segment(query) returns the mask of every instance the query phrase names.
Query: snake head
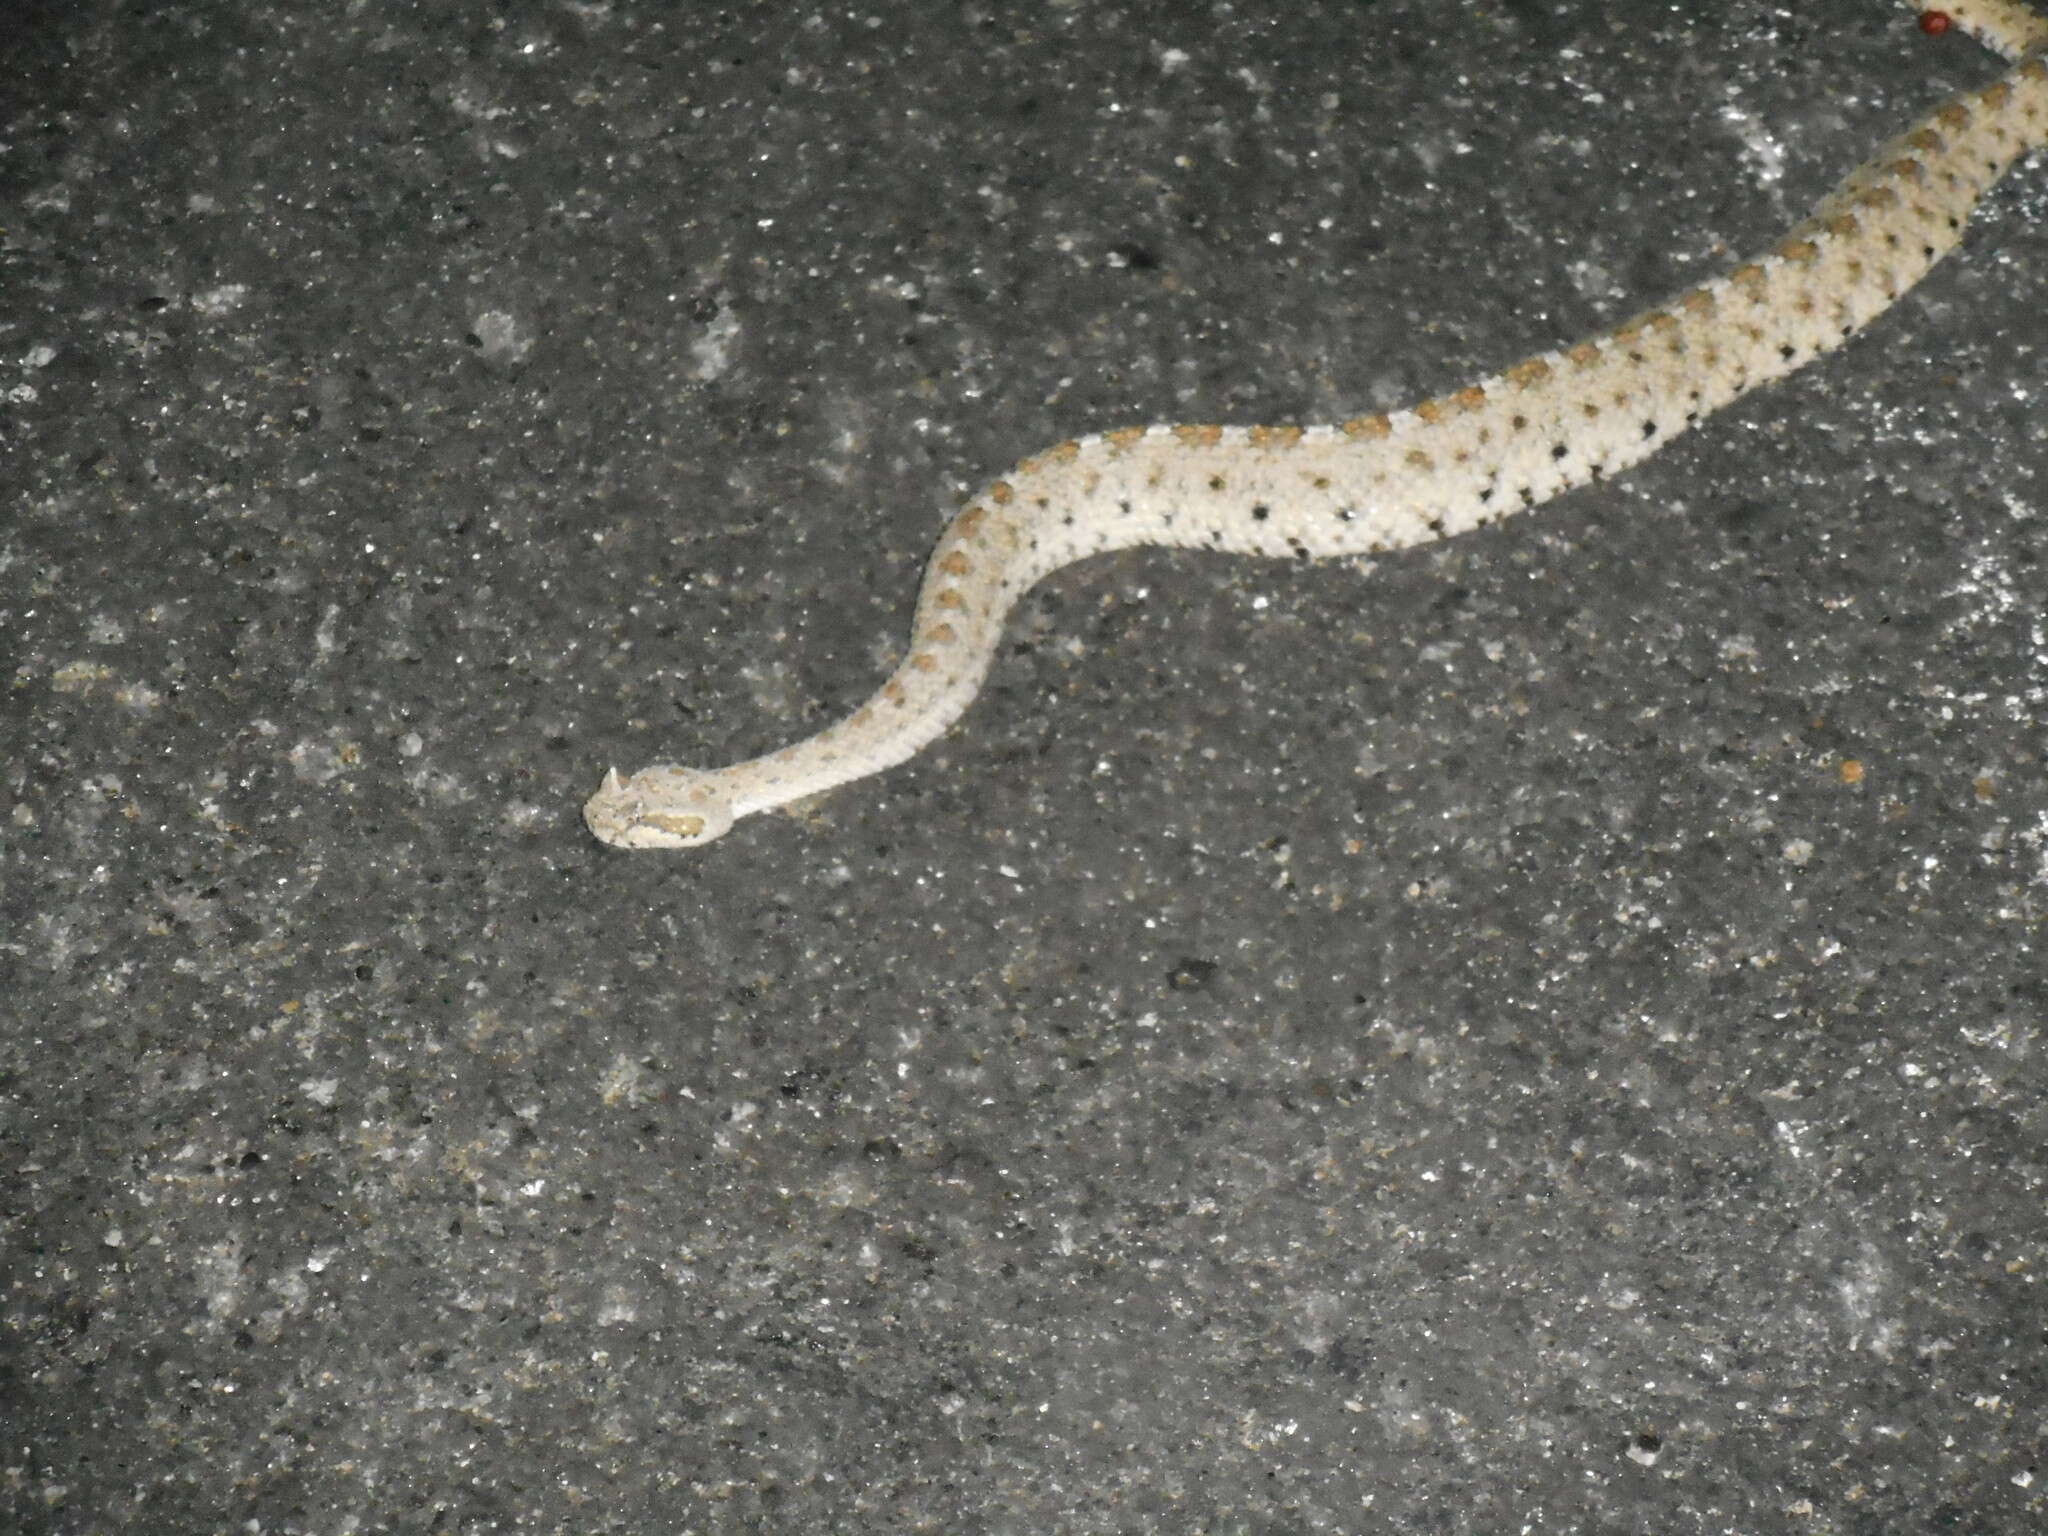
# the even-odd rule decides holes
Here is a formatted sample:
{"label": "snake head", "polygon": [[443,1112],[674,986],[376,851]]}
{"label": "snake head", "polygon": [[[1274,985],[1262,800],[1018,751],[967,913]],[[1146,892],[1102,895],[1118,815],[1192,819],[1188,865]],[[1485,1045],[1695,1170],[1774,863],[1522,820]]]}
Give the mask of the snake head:
{"label": "snake head", "polygon": [[697,847],[716,839],[729,829],[735,818],[730,798],[712,774],[664,763],[625,777],[610,769],[596,792],[585,802],[584,817],[592,833],[607,844],[631,849],[679,849]]}

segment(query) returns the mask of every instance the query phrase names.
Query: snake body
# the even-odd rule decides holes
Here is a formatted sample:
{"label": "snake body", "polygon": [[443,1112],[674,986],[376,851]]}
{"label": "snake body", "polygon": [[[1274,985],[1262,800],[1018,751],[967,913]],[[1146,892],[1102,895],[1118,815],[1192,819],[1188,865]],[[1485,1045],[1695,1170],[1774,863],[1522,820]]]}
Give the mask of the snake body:
{"label": "snake body", "polygon": [[738,819],[898,765],[950,728],[980,690],[1011,607],[1042,576],[1087,556],[1147,544],[1300,560],[1376,553],[1465,532],[1632,465],[1717,409],[1836,347],[1893,304],[1960,240],[1970,210],[2017,159],[2048,141],[2048,21],[2010,0],[1954,0],[1941,14],[2009,59],[1999,80],[1952,96],[1852,172],[1774,248],[1607,331],[1401,411],[1315,426],[1150,425],[1079,438],[1027,459],[972,499],[944,531],[924,575],[906,658],[879,690],[846,719],[773,754],[710,771],[661,763],[627,776],[611,770],[583,810],[591,832],[624,848],[689,848],[719,837]]}

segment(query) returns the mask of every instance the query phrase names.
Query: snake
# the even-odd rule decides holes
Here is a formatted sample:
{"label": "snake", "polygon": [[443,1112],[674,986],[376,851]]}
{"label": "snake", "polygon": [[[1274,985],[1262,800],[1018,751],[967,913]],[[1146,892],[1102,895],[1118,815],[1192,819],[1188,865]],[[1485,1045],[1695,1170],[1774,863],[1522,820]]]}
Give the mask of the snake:
{"label": "snake", "polygon": [[1012,608],[1038,580],[1076,561],[1117,550],[1154,545],[1297,560],[1378,554],[1471,531],[1634,465],[1712,413],[1841,345],[1895,303],[1960,241],[1973,208],[2019,159],[2048,143],[2048,19],[2013,0],[1955,0],[1919,15],[1924,33],[1960,28],[2006,60],[1998,79],[1951,95],[1847,175],[1773,247],[1611,328],[1404,409],[1318,425],[1145,425],[1076,438],[1025,459],[970,498],[945,527],[925,570],[903,659],[879,689],[848,716],[781,750],[716,769],[659,763],[625,775],[611,768],[583,807],[587,828],[604,843],[627,849],[685,849],[711,843],[744,818],[900,765],[951,728],[980,691]]}

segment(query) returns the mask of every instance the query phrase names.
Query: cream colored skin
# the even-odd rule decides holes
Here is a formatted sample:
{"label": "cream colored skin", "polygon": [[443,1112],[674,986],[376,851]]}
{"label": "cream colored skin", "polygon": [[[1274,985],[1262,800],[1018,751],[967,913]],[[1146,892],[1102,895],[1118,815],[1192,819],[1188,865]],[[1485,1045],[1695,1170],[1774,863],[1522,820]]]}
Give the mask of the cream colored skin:
{"label": "cream colored skin", "polygon": [[660,764],[627,776],[611,770],[583,812],[595,836],[620,848],[685,849],[717,839],[737,820],[900,764],[949,729],[978,693],[1012,605],[1045,574],[1086,556],[1146,544],[1288,558],[1369,554],[1463,533],[1634,464],[1718,408],[1839,345],[1892,304],[1959,240],[1971,208],[2021,155],[2048,142],[2048,20],[2008,0],[1956,0],[1942,7],[1953,23],[2008,57],[2013,66],[1994,84],[1955,95],[1853,172],[1772,250],[1613,329],[1406,410],[1311,427],[1149,426],[1085,437],[1026,460],[974,498],[947,527],[925,572],[906,661],[851,717],[776,753],[712,771]]}

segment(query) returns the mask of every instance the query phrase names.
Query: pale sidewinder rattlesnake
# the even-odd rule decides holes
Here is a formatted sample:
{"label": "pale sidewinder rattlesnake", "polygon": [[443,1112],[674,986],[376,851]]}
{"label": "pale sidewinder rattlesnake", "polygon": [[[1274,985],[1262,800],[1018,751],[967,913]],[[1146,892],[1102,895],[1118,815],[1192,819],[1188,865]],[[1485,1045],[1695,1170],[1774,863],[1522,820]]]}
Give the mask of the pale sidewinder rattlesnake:
{"label": "pale sidewinder rattlesnake", "polygon": [[1840,344],[1894,302],[1958,241],[1971,208],[2020,156],[2048,141],[2048,20],[2009,0],[1953,0],[1921,21],[1933,33],[1953,22],[2007,57],[2012,67],[1994,84],[1956,94],[1858,168],[1772,250],[1609,331],[1405,410],[1310,427],[1148,426],[1083,437],[1026,460],[970,501],[941,536],[920,589],[908,655],[884,686],[848,718],[779,752],[713,771],[658,764],[626,777],[611,770],[584,810],[597,838],[624,848],[686,848],[718,838],[737,819],[900,764],[948,729],[980,689],[1011,606],[1041,577],[1082,557],[1143,544],[1279,557],[1312,558],[1374,553],[1464,532],[1636,463],[1711,412]]}

